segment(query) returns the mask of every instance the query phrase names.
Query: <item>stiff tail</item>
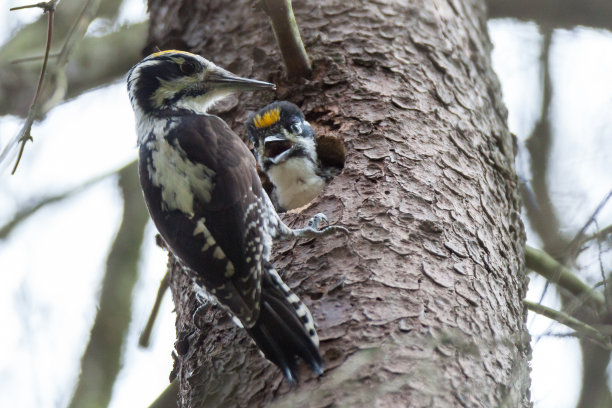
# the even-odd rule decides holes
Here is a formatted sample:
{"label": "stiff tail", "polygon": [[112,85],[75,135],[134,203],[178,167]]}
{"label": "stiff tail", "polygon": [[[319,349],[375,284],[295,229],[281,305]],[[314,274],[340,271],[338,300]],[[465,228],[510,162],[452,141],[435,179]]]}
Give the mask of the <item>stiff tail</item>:
{"label": "stiff tail", "polygon": [[264,274],[262,282],[261,305],[260,315],[256,323],[248,331],[266,357],[280,368],[288,382],[294,385],[297,381],[297,361],[298,357],[304,360],[316,374],[323,374],[323,362],[318,349],[318,339],[314,327],[314,322],[308,309],[280,278],[274,268],[269,266]]}

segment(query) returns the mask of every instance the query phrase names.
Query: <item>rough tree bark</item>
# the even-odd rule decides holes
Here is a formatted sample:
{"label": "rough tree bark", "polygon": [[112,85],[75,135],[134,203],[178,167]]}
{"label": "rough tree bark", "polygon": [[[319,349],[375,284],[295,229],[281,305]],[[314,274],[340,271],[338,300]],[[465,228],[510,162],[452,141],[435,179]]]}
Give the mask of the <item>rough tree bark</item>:
{"label": "rough tree bark", "polygon": [[[317,212],[325,212],[333,223],[342,223],[352,231],[348,238],[340,235],[309,242],[292,242],[276,245],[274,261],[288,282],[309,306],[318,324],[326,373],[317,380],[302,366],[300,386],[290,390],[276,367],[260,358],[243,331],[235,328],[224,313],[212,306],[199,311],[189,282],[171,261],[173,295],[177,313],[177,356],[174,373],[180,381],[180,406],[259,406],[272,402],[274,406],[403,406],[529,406],[529,338],[524,322],[526,312],[521,302],[526,288],[522,249],[524,241],[516,176],[514,170],[514,142],[508,130],[498,82],[491,68],[483,1],[294,1],[294,12],[313,65],[313,78],[298,84],[285,81],[270,25],[254,1],[150,0],[150,47],[179,48],[197,52],[239,75],[274,81],[278,86],[276,98],[299,103],[320,137],[341,138],[347,150],[344,170],[304,212],[283,217],[291,225],[300,225]],[[246,94],[222,104],[219,113],[241,134],[246,113],[270,101],[269,96]]]}

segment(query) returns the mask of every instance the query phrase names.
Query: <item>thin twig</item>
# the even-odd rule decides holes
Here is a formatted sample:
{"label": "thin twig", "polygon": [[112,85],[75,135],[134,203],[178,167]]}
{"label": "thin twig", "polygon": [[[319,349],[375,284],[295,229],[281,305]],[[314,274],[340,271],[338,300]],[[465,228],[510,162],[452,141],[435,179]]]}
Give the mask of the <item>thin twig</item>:
{"label": "thin twig", "polygon": [[[602,248],[601,241],[597,240],[598,252],[598,259],[600,272],[603,284],[604,290],[603,292],[606,306],[609,307],[610,304],[608,296],[608,288],[605,270],[603,263],[602,256],[602,252],[603,252]],[[599,227],[598,222],[595,220],[593,221],[597,231],[599,231]]]}
{"label": "thin twig", "polygon": [[584,245],[585,243],[590,241],[593,240],[604,240],[607,236],[612,234],[612,225],[608,225],[608,226],[600,230],[594,234],[587,236],[583,239],[580,246]]}
{"label": "thin twig", "polygon": [[604,335],[594,327],[567,314],[527,300],[523,300],[523,302],[527,308],[535,313],[545,316],[575,330],[581,337],[590,339],[592,340],[601,346],[609,350],[612,348],[609,337]]}
{"label": "thin twig", "polygon": [[568,245],[568,249],[570,254],[574,254],[578,251],[580,247],[579,243],[581,243],[583,239],[586,230],[595,220],[600,211],[604,208],[607,203],[612,197],[612,190],[610,190],[606,196],[601,201],[587,221]]}
{"label": "thin twig", "polygon": [[37,104],[42,88],[49,56],[52,38],[53,30],[53,24],[55,9],[46,10],[48,17],[47,38],[44,57],[38,84],[36,90],[32,105],[34,106]]}
{"label": "thin twig", "polygon": [[18,7],[17,9],[33,7],[40,7],[49,13],[49,19],[47,41],[41,74],[35,96],[30,108],[26,122],[17,136],[9,142],[0,155],[0,164],[7,159],[17,144],[21,143],[15,164],[12,174],[14,174],[19,164],[28,140],[32,141],[31,128],[35,117],[46,112],[59,101],[63,100],[66,92],[66,81],[60,80],[65,78],[65,74],[63,70],[74,47],[84,36],[89,25],[95,16],[101,0],[88,0],[83,6],[78,16],[67,34],[62,48],[58,54],[54,54],[57,58],[57,62],[55,66],[56,84],[64,84],[63,86],[57,85],[53,93],[41,108],[40,97],[43,82],[47,68],[53,27],[53,17],[58,0],[54,0],[46,3],[39,3],[34,5]]}
{"label": "thin twig", "polygon": [[31,129],[34,119],[38,112],[38,106],[39,98],[43,85],[51,45],[53,30],[53,25],[55,10],[55,6],[58,0],[51,0],[47,2],[13,8],[10,10],[19,10],[27,8],[38,7],[42,8],[48,15],[47,37],[44,57],[38,83],[33,100],[30,106],[26,122],[17,136],[17,137],[10,141],[0,155],[0,163],[7,158],[7,157],[17,143],[21,143],[17,158],[11,174],[15,174],[17,168],[21,159],[26,144],[28,140],[32,141]]}
{"label": "thin twig", "polygon": [[70,28],[68,33],[65,38],[62,48],[59,53],[54,69],[55,79],[55,88],[53,94],[49,96],[42,107],[42,112],[45,113],[64,99],[67,91],[68,83],[65,70],[67,64],[70,56],[78,43],[83,39],[91,22],[95,17],[100,4],[101,0],[87,0]]}
{"label": "thin twig", "polygon": [[310,62],[302,41],[292,8],[291,0],[261,0],[262,7],[268,16],[287,71],[287,77],[291,79],[306,78],[310,76],[311,72]]}
{"label": "thin twig", "polygon": [[591,325],[601,333],[606,336],[612,336],[612,325],[608,324],[593,324]]}
{"label": "thin twig", "polygon": [[[10,64],[16,65],[22,63],[36,61],[44,58],[44,55],[40,55],[36,56],[33,56],[14,59],[10,61]],[[56,58],[61,54],[57,53],[50,53],[49,56],[51,58]]]}
{"label": "thin twig", "polygon": [[9,9],[9,11],[13,11],[25,9],[30,8],[42,8],[44,12],[47,12],[54,11],[56,5],[59,0],[52,0],[45,2],[41,2],[34,4],[27,5],[14,7]]}
{"label": "thin twig", "polygon": [[[531,336],[535,339],[535,344],[539,343],[540,340],[546,337],[567,338],[571,337],[572,338],[579,338],[579,335],[574,331],[566,333],[556,333],[551,330],[554,325],[554,320],[549,327],[548,330],[536,336]],[[536,312],[534,312],[532,317],[535,319],[539,314]]]}
{"label": "thin twig", "polygon": [[163,298],[165,293],[169,287],[169,275],[167,271],[165,275],[160,283],[154,304],[150,313],[148,320],[144,329],[139,339],[139,345],[142,347],[148,347],[150,343],[150,338],[153,326],[157,317],[160,307]]}
{"label": "thin twig", "polygon": [[[82,19],[85,15],[89,8],[92,4],[92,0],[88,0],[83,6],[78,16],[74,21],[67,34],[62,48],[59,53],[59,57],[60,61],[57,62],[60,64],[65,63],[67,59],[67,54],[71,47],[68,46],[74,34]],[[97,11],[97,7],[93,8],[93,12]],[[86,27],[90,24],[87,22]]]}

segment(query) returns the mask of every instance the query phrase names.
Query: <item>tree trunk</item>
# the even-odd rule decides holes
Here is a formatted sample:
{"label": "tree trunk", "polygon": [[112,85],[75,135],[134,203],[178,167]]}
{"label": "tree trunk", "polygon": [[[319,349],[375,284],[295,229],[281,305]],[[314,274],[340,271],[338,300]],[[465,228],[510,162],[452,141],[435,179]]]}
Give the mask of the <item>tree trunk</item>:
{"label": "tree trunk", "polygon": [[[172,288],[177,314],[177,356],[174,373],[180,381],[179,399],[181,407],[260,406],[274,401],[273,406],[301,407],[348,406],[483,406],[529,406],[529,337],[524,323],[526,313],[521,301],[526,289],[523,255],[524,238],[514,165],[514,142],[507,128],[498,81],[491,67],[483,1],[391,1],[385,2],[295,1],[294,12],[313,66],[312,79],[293,84],[285,80],[271,28],[255,1],[150,0],[150,48],[179,48],[198,53],[237,74],[277,83],[277,97],[298,103],[320,137],[340,138],[347,150],[343,171],[304,212],[283,216],[288,225],[300,226],[317,212],[326,212],[331,222],[346,225],[352,233],[312,240],[276,244],[274,262],[286,281],[309,306],[318,325],[326,373],[317,379],[302,366],[300,386],[290,389],[277,368],[260,357],[244,331],[233,326],[227,315],[212,305],[199,310],[189,280],[170,262]],[[246,114],[272,100],[268,95],[243,94],[221,105],[219,113],[240,135]]]}

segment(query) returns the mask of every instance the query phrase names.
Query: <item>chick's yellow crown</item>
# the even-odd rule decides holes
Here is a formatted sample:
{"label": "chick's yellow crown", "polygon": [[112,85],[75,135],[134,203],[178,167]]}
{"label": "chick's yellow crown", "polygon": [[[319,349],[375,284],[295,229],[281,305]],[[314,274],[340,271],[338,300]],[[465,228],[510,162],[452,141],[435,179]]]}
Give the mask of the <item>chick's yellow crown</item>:
{"label": "chick's yellow crown", "polygon": [[280,108],[275,108],[255,116],[253,120],[254,126],[259,129],[271,126],[278,122],[280,119]]}

